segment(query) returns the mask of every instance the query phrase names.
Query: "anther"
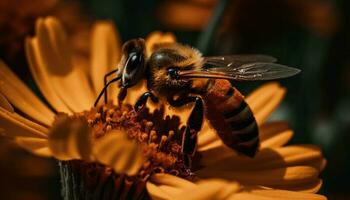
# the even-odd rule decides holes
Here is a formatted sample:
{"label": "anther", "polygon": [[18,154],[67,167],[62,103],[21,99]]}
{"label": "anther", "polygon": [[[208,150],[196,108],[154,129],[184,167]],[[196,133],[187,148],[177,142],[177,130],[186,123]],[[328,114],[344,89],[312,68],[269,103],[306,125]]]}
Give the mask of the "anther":
{"label": "anther", "polygon": [[167,140],[167,136],[163,135],[161,138],[161,140],[159,145],[159,149],[161,149],[166,142]]}
{"label": "anther", "polygon": [[106,132],[112,130],[112,126],[111,125],[107,125],[106,128]]}
{"label": "anther", "polygon": [[96,120],[100,118],[101,116],[101,114],[100,113],[96,113],[94,117],[95,119]]}

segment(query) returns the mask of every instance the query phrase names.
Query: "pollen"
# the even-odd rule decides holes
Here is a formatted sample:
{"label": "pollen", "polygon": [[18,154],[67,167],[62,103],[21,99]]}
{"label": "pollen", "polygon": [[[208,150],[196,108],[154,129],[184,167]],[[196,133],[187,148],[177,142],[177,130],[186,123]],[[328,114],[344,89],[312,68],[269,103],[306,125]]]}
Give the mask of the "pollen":
{"label": "pollen", "polygon": [[106,135],[112,133],[111,130],[122,130],[131,140],[135,140],[141,145],[145,159],[144,163],[137,176],[132,178],[145,181],[154,173],[168,173],[185,178],[193,175],[190,170],[185,166],[181,149],[182,133],[185,127],[180,127],[180,119],[176,116],[164,116],[164,108],[155,110],[152,114],[147,107],[137,113],[131,106],[124,105],[121,107],[109,103],[80,113],[76,113],[73,117],[85,118],[89,125],[92,129],[93,139],[97,140]]}

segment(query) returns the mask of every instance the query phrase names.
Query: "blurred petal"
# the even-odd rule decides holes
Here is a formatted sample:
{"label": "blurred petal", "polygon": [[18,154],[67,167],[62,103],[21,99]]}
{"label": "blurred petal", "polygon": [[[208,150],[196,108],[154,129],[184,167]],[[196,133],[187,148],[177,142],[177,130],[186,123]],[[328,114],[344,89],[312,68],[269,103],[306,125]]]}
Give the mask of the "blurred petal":
{"label": "blurred petal", "polygon": [[[44,77],[39,84],[48,84],[50,87],[63,102],[67,107],[76,112],[85,110],[91,107],[93,103],[94,97],[86,75],[83,69],[77,67],[73,67],[71,56],[70,46],[67,40],[67,37],[62,26],[58,20],[52,17],[48,17],[43,20],[37,20],[36,29],[37,40],[31,41],[32,48],[28,47],[27,51],[34,50],[34,52],[28,52],[29,59],[35,59],[34,61],[30,61],[32,68],[37,68],[32,73],[40,73]],[[52,99],[52,94],[47,97]],[[37,64],[41,65],[41,67],[35,65]]]}
{"label": "blurred petal", "polygon": [[265,84],[254,91],[246,98],[246,100],[253,112],[257,122],[259,125],[263,124],[263,123],[268,117],[278,106],[282,100],[285,94],[286,90],[278,85],[278,83],[273,82],[271,83]]}
{"label": "blurred petal", "polygon": [[225,199],[229,196],[238,191],[240,188],[239,184],[233,182],[229,182],[222,180],[215,179],[209,180],[203,180],[196,183],[193,183],[181,178],[172,175],[166,174],[154,174],[151,178],[147,183],[147,189],[152,199],[188,199],[192,200],[201,199]]}
{"label": "blurred petal", "polygon": [[271,83],[264,84],[256,89],[248,95],[245,99],[248,104],[254,113],[256,113],[257,110],[264,106],[265,103],[270,100],[271,96],[278,90],[280,86],[279,85],[277,82],[269,82]]}
{"label": "blurred petal", "polygon": [[281,200],[279,199],[288,200],[324,200],[328,199],[324,196],[316,194],[312,194],[297,192],[283,190],[269,189],[248,189],[244,192],[241,192],[236,194],[232,196],[233,197],[228,199],[233,200],[252,200],[250,199],[259,200]]}
{"label": "blurred petal", "polygon": [[198,2],[180,1],[162,1],[158,9],[158,20],[166,26],[176,30],[191,31],[197,31],[202,30],[207,24],[209,20],[213,13],[211,12],[213,11],[212,6],[207,6],[203,4],[213,4],[212,1],[205,1],[199,0]]}
{"label": "blurred petal", "polygon": [[[95,23],[92,29],[91,48],[91,68],[90,74],[94,88],[95,95],[98,95],[104,86],[104,75],[118,67],[118,63],[120,59],[121,55],[121,43],[119,35],[115,27],[112,22],[106,21],[101,21]],[[115,99],[119,90],[115,83],[108,90],[110,100],[111,99]],[[108,80],[111,80],[112,75]]]}
{"label": "blurred petal", "polygon": [[152,200],[166,200],[171,199],[171,198],[170,194],[166,193],[168,192],[164,190],[157,185],[153,183],[150,181],[149,180],[146,184],[146,186],[148,193],[150,196]]}
{"label": "blurred petal", "polygon": [[48,126],[52,124],[54,117],[54,113],[44,104],[40,100],[6,65],[3,61],[0,60],[0,78],[1,82],[0,87],[0,92],[5,95],[8,100],[17,108],[30,117]]}
{"label": "blurred petal", "polygon": [[160,173],[152,175],[151,179],[151,182],[159,185],[166,185],[174,187],[181,189],[183,189],[194,186],[195,184],[185,179],[175,176],[169,174]]}
{"label": "blurred petal", "polygon": [[279,147],[284,145],[291,139],[293,135],[293,131],[291,130],[287,130],[280,132],[276,133],[271,137],[262,141],[261,140],[261,145],[260,147],[261,149],[266,148],[270,148]]}
{"label": "blurred petal", "polygon": [[37,138],[25,137],[16,137],[15,140],[16,143],[23,148],[36,155],[44,157],[50,157],[53,155],[48,147],[48,140],[46,139]]}
{"label": "blurred petal", "polygon": [[[27,38],[26,41],[25,45],[27,58],[29,65],[31,73],[36,83],[43,95],[50,104],[55,110],[60,112],[71,113],[71,111],[68,107],[58,95],[55,91],[53,87],[49,82],[51,81],[50,77],[45,72],[45,63],[40,54],[40,50],[38,44],[38,39],[36,38]],[[37,23],[39,23],[41,19],[38,19]]]}
{"label": "blurred petal", "polygon": [[126,174],[130,176],[134,175],[138,172],[141,167],[143,163],[143,157],[142,150],[140,145],[134,141],[127,138],[126,134],[119,130],[113,130],[105,136],[100,139],[98,139],[94,145],[94,149],[93,152],[95,157],[98,161],[111,167],[115,170],[116,173],[122,174]]}
{"label": "blurred petal", "polygon": [[4,108],[6,110],[11,113],[15,112],[14,111],[14,108],[12,106],[4,96],[0,93],[0,107]]}
{"label": "blurred petal", "polygon": [[51,130],[50,131],[48,140],[50,149],[52,152],[53,156],[60,160],[82,159],[86,161],[91,161],[91,144],[92,136],[90,128],[88,126],[87,122],[81,119],[71,119],[66,115],[62,114],[57,116],[57,118]]}
{"label": "blurred petal", "polygon": [[24,137],[45,138],[47,137],[46,133],[47,135],[48,130],[44,127],[29,120],[24,118],[19,115],[15,113],[10,112],[1,107],[0,108],[0,126],[4,131],[5,135],[9,137],[23,136]]}
{"label": "blurred petal", "polygon": [[147,37],[145,43],[146,41],[146,52],[148,56],[150,56],[154,50],[154,45],[162,43],[172,43],[176,42],[176,38],[173,34],[169,32],[165,33],[163,33],[159,31],[153,31],[155,32],[151,32]]}
{"label": "blurred petal", "polygon": [[280,186],[279,189],[287,190],[292,191],[308,193],[317,193],[320,189],[322,185],[322,181],[321,179],[317,179],[317,180],[309,182],[310,183],[305,183],[300,185],[288,186]]}
{"label": "blurred petal", "polygon": [[196,187],[191,188],[187,188],[180,193],[181,194],[174,195],[173,199],[187,199],[191,200],[212,199],[219,199],[217,200],[224,199],[222,200],[227,199],[231,196],[233,195],[240,190],[240,185],[236,182],[229,182],[222,180],[217,179],[214,179],[210,180],[204,180],[197,183],[196,182]]}
{"label": "blurred petal", "polygon": [[[200,152],[202,156],[200,164],[206,167],[202,170],[256,170],[271,169],[275,168],[300,165],[313,167],[321,171],[323,166],[323,161],[324,159],[321,150],[315,146],[311,145],[290,145],[292,146],[283,147],[272,149],[262,149],[254,158],[250,158],[245,156],[239,156],[228,148],[224,146],[214,148]],[[238,166],[237,163],[241,163]]]}
{"label": "blurred petal", "polygon": [[319,171],[313,167],[305,166],[291,166],[293,167],[278,168],[274,169],[254,170],[255,171],[247,170],[234,170],[236,171],[229,170],[225,171],[211,170],[206,169],[200,170],[196,173],[200,178],[220,178],[228,180],[234,180],[238,181],[243,184],[252,185],[262,185],[270,187],[274,187],[290,185],[294,185],[294,186],[309,182],[314,181],[318,179]]}
{"label": "blurred petal", "polygon": [[211,128],[209,124],[208,120],[205,120],[201,131],[199,132],[198,137],[198,147],[197,151],[202,151],[206,150],[220,146],[224,145],[221,140],[218,136],[215,129]]}
{"label": "blurred petal", "polygon": [[256,120],[259,126],[260,125],[264,123],[262,122],[265,122],[272,112],[276,110],[279,105],[284,97],[286,91],[284,88],[280,88],[274,95],[265,105],[265,106],[257,111],[255,115]]}

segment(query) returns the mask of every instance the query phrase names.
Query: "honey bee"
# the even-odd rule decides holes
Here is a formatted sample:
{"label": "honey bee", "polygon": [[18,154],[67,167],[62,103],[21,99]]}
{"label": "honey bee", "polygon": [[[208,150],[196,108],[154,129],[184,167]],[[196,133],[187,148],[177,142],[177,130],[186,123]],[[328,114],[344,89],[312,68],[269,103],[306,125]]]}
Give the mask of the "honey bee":
{"label": "honey bee", "polygon": [[[142,79],[146,79],[149,91],[141,95],[133,108],[137,111],[141,110],[150,98],[154,102],[158,102],[158,97],[164,97],[171,106],[180,107],[190,103],[194,103],[191,113],[186,124],[186,128],[182,136],[182,153],[189,158],[194,155],[197,144],[197,133],[201,130],[204,115],[216,130],[218,135],[224,144],[240,153],[250,157],[254,157],[259,147],[259,130],[254,115],[241,94],[236,88],[232,87],[228,80],[243,81],[269,80],[290,77],[300,72],[301,70],[275,63],[277,59],[266,55],[231,55],[225,56],[203,57],[197,49],[177,43],[163,43],[155,46],[153,53],[147,57],[145,51],[145,41],[141,39],[135,39],[125,42],[122,50],[123,54],[118,68],[107,74],[104,79],[105,86],[96,100],[95,105],[97,105],[103,93],[107,102],[107,87],[112,83],[119,80],[121,89],[117,99],[122,102],[127,93],[127,89],[135,85]],[[107,83],[107,77],[116,73],[117,77]]]}

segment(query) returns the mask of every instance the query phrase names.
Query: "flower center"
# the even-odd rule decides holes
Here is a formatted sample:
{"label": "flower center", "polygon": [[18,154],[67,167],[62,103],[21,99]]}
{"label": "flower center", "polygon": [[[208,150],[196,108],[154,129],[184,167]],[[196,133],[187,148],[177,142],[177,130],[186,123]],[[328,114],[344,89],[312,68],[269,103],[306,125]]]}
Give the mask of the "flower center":
{"label": "flower center", "polygon": [[164,117],[164,107],[151,113],[150,113],[148,107],[139,112],[134,111],[130,106],[119,107],[112,104],[106,104],[82,113],[78,113],[74,116],[81,117],[85,117],[89,125],[92,129],[93,137],[96,140],[104,136],[114,129],[121,130],[131,139],[136,140],[142,147],[145,161],[137,176],[137,179],[146,180],[154,173],[170,173],[170,174],[182,177],[189,177],[191,174],[190,169],[186,168],[184,163],[183,156],[181,152],[181,147],[182,133],[185,127],[180,127],[180,119],[176,116],[171,117],[169,116]]}

